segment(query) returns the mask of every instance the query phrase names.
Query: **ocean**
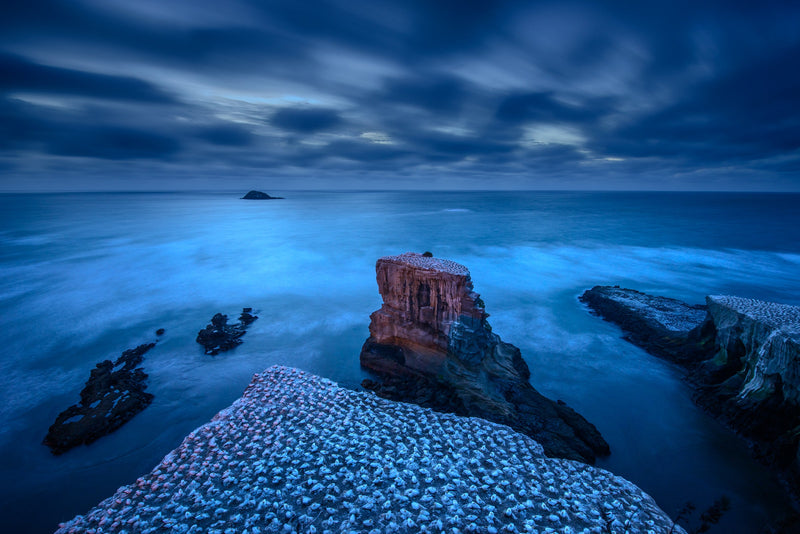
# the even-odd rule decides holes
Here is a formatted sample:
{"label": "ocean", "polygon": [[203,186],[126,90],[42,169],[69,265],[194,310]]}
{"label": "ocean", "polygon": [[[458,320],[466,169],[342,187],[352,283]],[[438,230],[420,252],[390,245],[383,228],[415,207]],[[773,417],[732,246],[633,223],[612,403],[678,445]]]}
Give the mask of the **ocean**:
{"label": "ocean", "polygon": [[[243,192],[0,194],[0,421],[0,522],[6,532],[52,532],[60,522],[82,513],[149,470],[191,431],[239,397],[253,374],[275,364],[295,366],[356,389],[367,374],[358,367],[359,348],[368,335],[369,314],[382,304],[375,281],[375,259],[408,251],[430,252],[466,265],[486,305],[494,332],[519,347],[531,370],[533,386],[549,397],[564,400],[597,426],[612,447],[612,455],[597,464],[638,484],[671,516],[689,500],[702,510],[722,495],[730,496],[732,509],[712,532],[751,533],[790,506],[774,476],[752,459],[742,441],[695,406],[679,369],[622,340],[620,329],[590,314],[576,298],[592,285],[619,285],[700,304],[708,294],[731,294],[800,306],[800,194],[577,192],[268,192],[287,197],[276,201],[240,201]],[[76,401],[93,365],[155,338],[158,327],[167,331],[143,360],[154,402],[115,433],[56,457],[41,442],[58,413]],[[243,307],[253,307],[258,317],[237,349],[208,357],[194,338],[218,311],[235,318]]]}

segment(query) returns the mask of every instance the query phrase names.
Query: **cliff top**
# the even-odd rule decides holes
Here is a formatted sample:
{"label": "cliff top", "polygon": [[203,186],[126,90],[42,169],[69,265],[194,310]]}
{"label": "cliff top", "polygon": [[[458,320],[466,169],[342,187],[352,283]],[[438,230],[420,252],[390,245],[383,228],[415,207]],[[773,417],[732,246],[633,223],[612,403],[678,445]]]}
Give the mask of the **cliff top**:
{"label": "cliff top", "polygon": [[153,471],[115,493],[86,514],[61,525],[58,533],[95,530],[110,532],[171,528],[174,532],[226,530],[256,531],[415,532],[427,529],[438,531],[458,529],[485,532],[513,524],[515,531],[549,528],[560,531],[599,531],[612,521],[640,533],[654,528],[665,532],[672,523],[649,496],[631,483],[608,472],[581,463],[544,457],[539,443],[504,426],[476,418],[464,418],[345,389],[328,380],[294,369],[274,366],[253,378],[243,397],[185,438]]}
{"label": "cliff top", "polygon": [[377,261],[380,261],[404,264],[415,268],[443,272],[455,275],[470,276],[469,270],[465,266],[450,260],[436,258],[412,252],[408,252],[400,255],[382,257]]}
{"label": "cliff top", "polygon": [[708,301],[727,307],[741,314],[788,333],[800,335],[800,307],[740,297],[725,295],[714,295],[706,297]]}

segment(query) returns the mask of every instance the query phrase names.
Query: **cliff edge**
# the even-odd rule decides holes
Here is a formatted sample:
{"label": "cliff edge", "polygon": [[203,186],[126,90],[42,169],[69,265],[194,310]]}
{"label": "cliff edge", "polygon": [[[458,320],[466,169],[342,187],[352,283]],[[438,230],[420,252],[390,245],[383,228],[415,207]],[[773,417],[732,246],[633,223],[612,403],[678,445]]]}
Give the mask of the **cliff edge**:
{"label": "cliff edge", "polygon": [[800,307],[730,296],[707,296],[706,300],[708,311],[708,322],[714,326],[714,349],[710,359],[701,363],[697,369],[698,401],[712,413],[726,421],[735,429],[753,440],[756,454],[769,463],[787,471],[789,482],[796,496],[800,496]]}
{"label": "cliff edge", "polygon": [[750,441],[756,457],[779,470],[796,500],[800,494],[800,307],[731,296],[707,296],[705,305],[691,306],[676,300],[655,296],[617,287],[595,286],[579,298],[603,318],[619,325],[625,333],[625,338],[655,355],[680,364],[687,370],[687,379],[695,390],[694,398],[697,403]]}
{"label": "cliff edge", "polygon": [[360,360],[362,366],[382,377],[382,383],[366,380],[364,386],[389,399],[413,402],[442,411],[479,417],[509,426],[536,439],[548,455],[593,463],[597,455],[609,454],[609,447],[596,428],[562,401],[552,401],[539,393],[529,384],[530,371],[518,348],[501,340],[490,328],[483,302],[475,291],[467,268],[455,262],[414,253],[379,258],[376,265],[377,283],[384,304],[371,315],[370,336],[363,345]]}

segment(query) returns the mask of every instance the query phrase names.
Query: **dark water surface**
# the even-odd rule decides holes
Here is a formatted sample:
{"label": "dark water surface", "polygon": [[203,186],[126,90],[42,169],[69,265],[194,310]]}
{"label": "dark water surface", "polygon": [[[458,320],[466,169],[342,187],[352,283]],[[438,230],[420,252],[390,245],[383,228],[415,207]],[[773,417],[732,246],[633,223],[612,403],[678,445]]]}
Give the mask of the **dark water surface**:
{"label": "dark water surface", "polygon": [[[588,314],[576,297],[594,284],[616,284],[697,303],[708,294],[730,294],[800,305],[800,194],[512,192],[495,193],[366,192],[362,193],[285,192],[286,201],[242,201],[237,193],[79,194],[0,195],[0,421],[0,522],[8,532],[47,532],[146,473],[188,433],[239,397],[253,374],[275,363],[299,367],[355,388],[365,375],[358,366],[359,348],[368,334],[368,315],[381,305],[374,277],[374,260],[384,255],[427,250],[467,265],[488,309],[495,332],[521,349],[533,372],[532,383],[543,393],[566,401],[599,427],[614,453],[600,465],[639,484],[671,515],[688,499],[703,509],[723,493],[731,497],[734,507],[717,530],[748,534],[786,510],[787,503],[775,479],[751,459],[743,443],[694,406],[678,370],[621,340],[619,329]],[[40,442],[57,414],[75,401],[93,365],[155,337],[160,326],[167,334],[144,358],[154,403],[113,435],[55,458]],[[244,306],[253,306],[260,316],[237,349],[216,357],[206,356],[193,338],[217,311],[234,315]]]}

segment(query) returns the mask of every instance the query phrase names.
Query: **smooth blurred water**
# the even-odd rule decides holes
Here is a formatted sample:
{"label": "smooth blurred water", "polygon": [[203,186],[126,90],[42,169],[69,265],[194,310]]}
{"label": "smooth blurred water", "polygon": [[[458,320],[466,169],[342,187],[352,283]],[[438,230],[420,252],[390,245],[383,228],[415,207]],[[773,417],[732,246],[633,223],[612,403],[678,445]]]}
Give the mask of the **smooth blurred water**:
{"label": "smooth blurred water", "polygon": [[[772,194],[535,192],[491,193],[373,192],[353,193],[285,192],[286,201],[242,201],[237,193],[69,194],[0,195],[0,421],[0,522],[10,532],[47,532],[146,473],[188,433],[239,397],[253,374],[275,363],[299,367],[356,388],[365,375],[358,365],[359,348],[368,334],[369,314],[381,305],[373,272],[377,257],[425,249],[467,265],[488,309],[495,332],[520,348],[533,373],[532,383],[546,395],[564,400],[596,424],[611,445],[612,455],[600,465],[639,484],[671,515],[689,499],[703,509],[723,493],[733,498],[733,510],[724,519],[719,532],[754,532],[789,506],[774,478],[750,458],[744,444],[693,405],[679,370],[622,341],[619,329],[589,314],[576,297],[595,284],[616,284],[695,303],[708,294],[726,293],[800,305],[800,195]],[[167,333],[144,360],[155,402],[114,434],[55,458],[40,442],[58,413],[75,402],[92,366],[154,337],[161,326]],[[234,317],[243,306],[253,306],[260,316],[235,350],[211,358],[193,339],[218,310]]]}

